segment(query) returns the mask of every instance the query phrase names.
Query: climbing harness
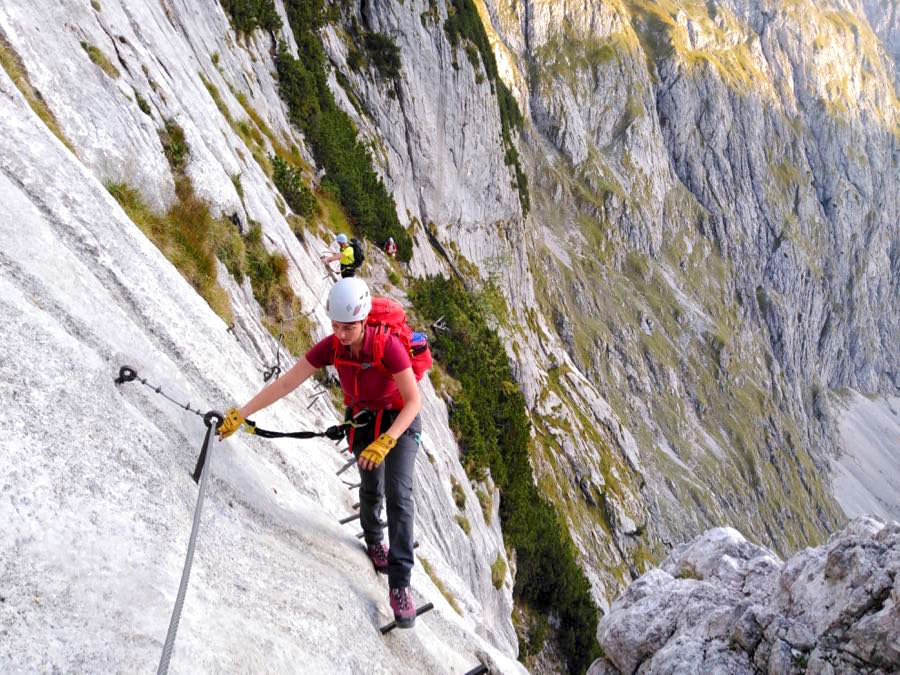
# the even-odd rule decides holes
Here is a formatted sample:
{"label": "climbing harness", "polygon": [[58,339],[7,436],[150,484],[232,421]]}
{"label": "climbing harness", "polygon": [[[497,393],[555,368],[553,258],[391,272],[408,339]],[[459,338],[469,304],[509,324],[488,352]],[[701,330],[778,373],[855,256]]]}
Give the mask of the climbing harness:
{"label": "climbing harness", "polygon": [[196,483],[199,478],[199,488],[185,562],[157,673],[159,675],[167,674],[180,620],[190,575],[209,472],[207,464],[207,460],[212,434],[224,420],[222,413],[212,410],[204,414],[191,408],[189,404],[182,404],[163,393],[161,386],[154,387],[143,378],[139,378],[135,369],[124,365],[114,381],[117,386],[132,381],[138,381],[184,409],[202,416],[207,429],[195,471],[192,477]]}

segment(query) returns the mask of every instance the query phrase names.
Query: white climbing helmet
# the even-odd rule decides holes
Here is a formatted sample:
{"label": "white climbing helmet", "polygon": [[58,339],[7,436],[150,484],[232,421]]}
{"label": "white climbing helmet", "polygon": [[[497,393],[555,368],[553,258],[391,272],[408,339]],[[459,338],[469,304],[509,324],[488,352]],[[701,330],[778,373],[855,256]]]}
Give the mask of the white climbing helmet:
{"label": "white climbing helmet", "polygon": [[336,241],[340,244],[345,244],[349,241],[346,235],[342,233],[340,233],[335,236]]}
{"label": "white climbing helmet", "polygon": [[340,280],[333,286],[329,294],[326,306],[326,313],[331,320],[343,323],[348,323],[366,319],[371,309],[372,302],[370,293],[366,284],[363,280],[353,277],[348,277]]}

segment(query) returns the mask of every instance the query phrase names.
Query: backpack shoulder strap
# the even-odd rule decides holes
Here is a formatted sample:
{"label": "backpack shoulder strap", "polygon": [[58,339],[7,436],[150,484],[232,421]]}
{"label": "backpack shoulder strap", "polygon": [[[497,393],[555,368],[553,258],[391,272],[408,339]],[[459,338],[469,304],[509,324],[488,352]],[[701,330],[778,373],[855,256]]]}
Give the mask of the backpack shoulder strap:
{"label": "backpack shoulder strap", "polygon": [[383,363],[383,359],[387,342],[390,336],[390,329],[386,324],[382,323],[376,326],[372,344],[373,352],[373,364],[384,376],[392,379],[393,375],[387,370]]}
{"label": "backpack shoulder strap", "polygon": [[364,363],[348,358],[344,358],[339,355],[341,347],[339,342],[336,336],[333,336],[333,366],[348,366],[353,368],[362,369],[370,367],[371,364]]}

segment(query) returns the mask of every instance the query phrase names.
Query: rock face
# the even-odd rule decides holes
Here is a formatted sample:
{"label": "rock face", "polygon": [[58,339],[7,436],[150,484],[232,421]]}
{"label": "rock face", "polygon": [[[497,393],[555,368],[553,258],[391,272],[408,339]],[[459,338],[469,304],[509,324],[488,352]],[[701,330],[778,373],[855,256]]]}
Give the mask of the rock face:
{"label": "rock face", "polygon": [[[485,2],[495,34],[495,50],[508,64],[508,81],[527,104],[532,122],[521,138],[532,187],[530,270],[539,307],[555,330],[553,344],[562,349],[637,442],[643,471],[619,473],[627,492],[620,501],[633,522],[649,522],[645,537],[617,537],[618,544],[684,540],[716,523],[729,522],[783,554],[821,540],[845,520],[828,480],[828,467],[839,442],[838,419],[827,412],[827,390],[846,386],[893,397],[898,390],[898,235],[900,182],[897,169],[896,8],[893,3],[825,2],[593,3],[542,0],[514,3]],[[553,434],[553,396],[538,397],[533,407]],[[573,529],[585,533],[596,512],[573,518]],[[571,482],[564,469],[553,468],[558,484]],[[569,387],[558,409],[574,408]],[[620,548],[633,561],[640,547]]]}
{"label": "rock face", "polygon": [[628,588],[598,625],[598,636],[606,657],[593,663],[588,674],[710,672],[782,675],[801,673],[893,673],[900,669],[900,524],[859,517],[822,546],[805,550],[783,563],[767,549],[749,543],[733,528],[717,528],[674,550],[659,568],[646,573]]}
{"label": "rock face", "polygon": [[[198,419],[139,386],[118,388],[111,383],[121,364],[128,363],[178,401],[219,409],[247,400],[264,385],[259,365],[274,358],[273,340],[263,324],[248,278],[239,285],[220,264],[219,284],[228,295],[235,325],[230,330],[112,198],[104,185],[123,182],[139,189],[150,210],[165,213],[176,194],[159,134],[168,119],[180,124],[190,149],[185,172],[214,213],[261,222],[265,246],[286,256],[291,286],[319,337],[329,329],[321,299],[330,287],[317,254],[330,243],[311,232],[303,242],[292,231],[261,161],[276,140],[308,158],[302,137],[290,126],[273,77],[272,40],[260,33],[238,41],[219,3],[94,2],[0,4],[0,48],[19,63],[17,77],[0,67],[0,200],[5,208],[0,228],[0,303],[7,318],[0,329],[0,420],[16,433],[0,443],[0,496],[2,595],[0,604],[0,672],[85,670],[99,658],[109,670],[146,671],[157,662],[178,581],[197,488],[189,477],[204,430]],[[420,544],[412,585],[418,602],[435,602],[428,640],[409,633],[398,643],[385,642],[375,628],[389,619],[385,581],[374,574],[351,525],[338,525],[357,499],[334,474],[342,459],[331,442],[275,443],[245,436],[215,446],[195,564],[173,662],[203,670],[292,671],[303,665],[315,672],[464,672],[483,660],[506,672],[521,672],[512,620],[512,577],[493,581],[490,566],[505,554],[496,494],[487,517],[465,475],[444,405],[427,382],[423,383],[423,450],[417,458],[416,525]],[[311,381],[262,415],[273,429],[324,429],[343,415],[326,396],[313,397]],[[24,78],[56,119],[60,140],[25,100]],[[458,481],[468,498],[464,510],[455,504],[450,480]],[[265,145],[261,154],[238,132],[252,128]],[[454,518],[464,515],[472,531],[465,533]]]}
{"label": "rock face", "polygon": [[[336,100],[356,124],[416,246],[410,274],[459,274],[473,291],[493,284],[508,306],[497,324],[532,417],[535,478],[569,527],[598,604],[604,608],[655,556],[718,523],[730,523],[782,554],[822,540],[845,521],[826,474],[840,426],[828,410],[828,390],[847,386],[895,397],[900,387],[900,278],[896,3],[850,0],[675,2],[552,0],[475,0],[502,78],[518,102],[525,122],[514,140],[530,186],[531,210],[526,216],[506,154],[496,92],[471,41],[452,46],[444,27],[454,4],[439,0],[377,0],[333,4],[332,21],[321,32]],[[22,99],[20,79],[0,72],[0,91],[7,133],[0,138],[3,204],[17,204],[15,224],[77,251],[81,275],[99,274],[118,300],[121,271],[93,268],[127,266],[132,246],[143,246],[144,278],[168,279],[159,292],[192,296],[190,321],[164,302],[142,308],[144,322],[100,350],[106,359],[81,376],[96,377],[127,344],[150,345],[148,361],[201,371],[212,358],[183,353],[181,342],[227,356],[239,375],[221,385],[197,375],[192,387],[228,401],[251,394],[259,379],[247,363],[263,358],[269,340],[248,284],[239,286],[220,265],[220,282],[232,301],[240,342],[220,342],[224,328],[109,198],[103,185],[125,183],[138,188],[149,208],[164,213],[176,199],[175,182],[159,137],[171,120],[183,129],[190,153],[185,171],[213,212],[260,223],[266,248],[286,256],[291,284],[319,337],[329,329],[320,301],[328,286],[316,256],[327,243],[317,231],[298,242],[265,166],[278,145],[296,149],[313,184],[318,178],[313,155],[280,99],[272,55],[276,39],[296,51],[290,29],[237,37],[219,3],[176,0],[36,1],[0,4],[0,47],[13,53],[71,153]],[[486,523],[463,473],[445,408],[426,383],[425,423],[434,458],[420,471],[419,513],[432,565],[462,605],[471,629],[510,657],[518,646],[510,617],[512,578],[495,589],[488,568],[504,547],[496,518]],[[11,286],[49,307],[61,333],[86,332],[68,319],[67,297],[53,297],[55,268],[39,268],[19,253],[3,253],[0,269]],[[403,65],[397,81],[385,82],[372,67],[349,67],[355,26],[392,38]],[[451,476],[466,489],[471,538],[455,527]],[[295,402],[293,421],[333,420],[334,408],[322,403],[313,419]],[[336,511],[347,506],[337,495],[297,482]],[[12,418],[51,412],[15,402],[6,411]],[[88,433],[74,447],[94,448]],[[109,322],[93,317],[98,333]]]}
{"label": "rock face", "polygon": [[895,69],[895,85],[899,82],[900,70],[897,66],[900,62],[900,10],[897,3],[880,0],[863,0],[863,5],[869,22],[874,30],[894,59]]}
{"label": "rock face", "polygon": [[848,517],[876,513],[883,518],[900,520],[900,478],[896,474],[898,441],[900,437],[900,397],[870,399],[850,391],[841,396],[836,394],[830,402],[840,420],[839,426],[845,452],[833,463],[833,477],[836,496]]}

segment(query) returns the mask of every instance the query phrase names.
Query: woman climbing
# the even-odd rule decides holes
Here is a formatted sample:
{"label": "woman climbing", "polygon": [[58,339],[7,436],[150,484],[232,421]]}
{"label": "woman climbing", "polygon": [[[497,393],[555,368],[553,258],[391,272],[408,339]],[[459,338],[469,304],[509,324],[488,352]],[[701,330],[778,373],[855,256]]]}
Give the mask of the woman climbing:
{"label": "woman climbing", "polygon": [[[329,293],[326,312],[331,320],[333,333],[316,344],[282,377],[267,386],[239,409],[232,408],[219,428],[220,440],[234,433],[248,417],[269,406],[297,388],[319,368],[335,365],[351,416],[368,410],[369,424],[350,430],[349,442],[360,469],[360,517],[369,556],[376,570],[388,575],[391,607],[398,627],[408,628],[414,626],[416,613],[415,603],[409,587],[413,564],[414,472],[421,425],[418,415],[421,406],[420,395],[408,352],[397,337],[365,322],[373,303],[365,281],[352,277],[338,280]],[[386,498],[389,547],[384,545],[380,514],[382,497]]]}

